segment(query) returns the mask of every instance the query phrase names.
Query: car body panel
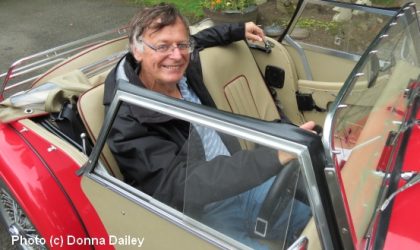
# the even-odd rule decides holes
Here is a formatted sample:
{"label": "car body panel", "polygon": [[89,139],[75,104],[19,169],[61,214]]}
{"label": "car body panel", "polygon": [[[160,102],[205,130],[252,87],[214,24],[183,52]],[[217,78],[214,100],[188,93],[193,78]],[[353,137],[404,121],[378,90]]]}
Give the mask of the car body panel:
{"label": "car body panel", "polygon": [[[61,235],[73,235],[76,237],[86,237],[86,232],[80,220],[69,199],[63,193],[62,185],[58,184],[56,178],[52,178],[50,170],[46,162],[34,151],[34,148],[47,150],[47,146],[38,148],[42,142],[38,140],[35,145],[29,145],[19,134],[16,130],[9,125],[2,124],[0,130],[3,143],[1,152],[2,166],[1,177],[26,213],[35,226],[51,246],[49,239]],[[17,126],[18,131],[22,131],[22,127]],[[47,210],[48,216],[44,216]],[[55,222],[60,220],[60,224]],[[65,221],[61,220],[66,217]]]}
{"label": "car body panel", "polygon": [[[112,54],[116,52],[120,53],[126,49],[127,39],[126,37],[121,37],[111,40],[102,42],[74,55],[70,58],[52,68],[32,83],[32,86],[37,86],[48,81],[66,74],[74,70],[88,71],[91,69],[85,69],[84,66],[94,64],[108,58]],[[107,72],[104,74],[98,75],[94,78],[99,78],[103,82]],[[96,81],[91,80],[93,85]]]}
{"label": "car body panel", "polygon": [[110,235],[123,239],[128,237],[137,239],[136,244],[126,244],[132,247],[140,247],[144,249],[218,249],[217,247],[201,239],[187,230],[183,229],[176,225],[173,221],[169,221],[151,210],[144,207],[135,202],[131,201],[114,190],[109,188],[83,176],[82,187],[101,219]]}
{"label": "car body panel", "polygon": [[[418,212],[420,208],[420,202],[418,202],[418,198],[420,195],[420,185],[416,185],[397,195],[393,203],[392,212],[389,223],[387,235],[384,245],[384,249],[416,249],[420,248],[420,233],[418,229],[418,221],[420,221],[420,215]],[[420,160],[418,156],[418,152],[420,147],[420,127],[418,122],[420,119],[420,112],[417,112],[416,119],[417,121],[411,129],[411,135],[407,145],[402,172],[413,172],[418,173],[420,170]],[[401,181],[399,187],[406,183]]]}
{"label": "car body panel", "polygon": [[[375,214],[383,198],[395,190],[384,176],[391,175],[398,179],[398,172],[383,174],[389,167],[402,166],[401,172],[420,172],[420,163],[417,152],[420,147],[419,111],[410,126],[410,134],[400,133],[395,140],[395,145],[388,146],[389,132],[401,129],[400,124],[406,122],[407,109],[405,99],[407,94],[406,85],[419,77],[420,70],[415,63],[394,62],[390,59],[381,59],[380,64],[384,72],[395,66],[391,73],[380,75],[373,86],[363,77],[357,80],[350,92],[344,93],[354,79],[346,78],[351,75],[356,78],[354,67],[363,56],[338,49],[305,46],[304,41],[296,41],[303,44],[301,50],[291,43],[290,32],[283,41],[267,38],[272,44],[271,53],[250,49],[261,74],[265,73],[266,65],[273,65],[286,71],[284,88],[274,88],[291,121],[299,125],[310,119],[322,125],[329,110],[334,116],[346,107],[339,102],[348,94],[345,105],[376,109],[366,117],[364,112],[350,114],[355,121],[347,139],[360,146],[345,162],[338,161],[336,144],[324,141],[326,154],[310,155],[303,146],[290,139],[284,139],[279,124],[273,124],[267,129],[267,123],[259,121],[242,131],[248,120],[240,116],[229,116],[188,105],[183,106],[182,112],[177,111],[179,102],[167,103],[164,99],[156,98],[143,104],[168,109],[189,121],[205,122],[226,133],[243,133],[242,137],[250,140],[252,147],[255,142],[277,140],[274,149],[288,150],[299,157],[314,217],[307,226],[302,235],[309,239],[308,249],[374,249],[373,241],[378,248],[391,249],[399,248],[410,249],[420,248],[420,238],[418,226],[420,203],[415,201],[420,195],[420,187],[416,185],[398,194],[390,204],[385,212]],[[132,187],[107,172],[98,158],[106,139],[107,127],[112,118],[107,116],[98,140],[89,159],[83,152],[47,130],[32,120],[24,119],[0,125],[0,176],[42,236],[46,238],[69,235],[73,237],[103,239],[106,244],[83,244],[80,248],[110,249],[129,246],[134,246],[149,249],[194,249],[247,248],[239,242],[210,228],[191,217],[183,211],[178,211]],[[73,83],[81,80],[74,75],[82,74],[87,84],[86,90],[103,83],[109,71],[127,50],[127,37],[123,35],[115,39],[98,40],[71,57],[62,60],[33,82],[32,87],[55,81]],[[304,111],[298,109],[297,93],[311,96],[316,106],[314,110]],[[140,102],[140,93],[123,89],[125,101]],[[321,6],[332,5],[345,8],[349,3],[322,2]],[[391,10],[373,9],[371,13],[390,16]],[[327,134],[337,127],[327,123],[323,133]],[[375,99],[383,84],[388,84],[380,99]],[[385,19],[373,19],[378,27],[387,23]],[[368,6],[352,5],[353,10],[367,10]],[[358,127],[364,126],[360,136],[353,136]],[[411,136],[406,146],[403,140],[403,136]],[[400,180],[398,188],[407,182]],[[415,28],[411,34],[419,33]],[[306,2],[321,3],[315,0]],[[400,155],[405,149],[404,158]],[[407,4],[406,11],[411,10]],[[319,164],[313,165],[316,159]]]}
{"label": "car body panel", "polygon": [[[14,128],[21,133],[21,136],[36,149],[38,154],[47,166],[45,176],[37,178],[48,180],[53,180],[60,185],[55,197],[46,195],[55,201],[53,204],[45,199],[45,195],[41,198],[34,198],[38,203],[42,201],[44,205],[40,207],[42,211],[50,211],[57,216],[56,220],[60,221],[60,218],[64,218],[72,225],[60,224],[52,220],[48,226],[53,234],[43,234],[45,238],[64,236],[69,235],[75,238],[84,239],[88,237],[100,239],[107,239],[108,235],[96,212],[80,188],[81,184],[81,178],[75,173],[87,161],[87,157],[71,146],[29,120],[23,120],[13,123]],[[41,194],[46,192],[45,189],[52,189],[53,184],[48,184],[43,187],[44,190],[40,191]],[[95,248],[102,249],[110,249],[106,246],[98,244]],[[65,208],[73,212],[72,215],[68,214],[64,214]],[[72,240],[62,242],[67,242],[71,247]],[[84,244],[79,247],[90,247]],[[48,207],[53,205],[54,209]],[[28,177],[30,182],[33,179]],[[35,219],[35,221],[40,221],[40,219]],[[61,230],[56,230],[57,226]],[[60,201],[60,198],[66,200]],[[23,177],[20,177],[21,182]]]}

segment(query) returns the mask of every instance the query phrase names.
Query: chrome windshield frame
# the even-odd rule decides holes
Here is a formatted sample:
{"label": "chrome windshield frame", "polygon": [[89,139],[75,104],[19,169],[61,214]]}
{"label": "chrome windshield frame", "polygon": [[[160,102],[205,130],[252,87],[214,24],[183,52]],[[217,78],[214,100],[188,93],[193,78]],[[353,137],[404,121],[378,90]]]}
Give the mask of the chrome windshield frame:
{"label": "chrome windshield frame", "polygon": [[[346,248],[356,248],[357,240],[352,237],[351,233],[353,222],[349,220],[346,210],[348,206],[345,194],[341,193],[341,187],[340,180],[341,178],[337,172],[337,167],[334,161],[334,156],[337,152],[333,151],[333,141],[334,121],[338,112],[336,112],[342,108],[346,108],[346,104],[343,104],[343,100],[349,96],[359,77],[363,76],[363,69],[365,61],[372,52],[376,54],[376,48],[383,40],[387,38],[390,28],[396,24],[396,22],[410,22],[407,20],[414,16],[416,18],[415,8],[413,3],[409,3],[397,12],[395,14],[384,27],[373,42],[370,45],[354,68],[352,72],[345,82],[342,88],[339,92],[336,99],[332,105],[330,111],[328,112],[324,126],[324,131],[328,131],[328,133],[324,133],[322,140],[325,148],[327,163],[328,167],[324,170],[326,175],[329,180],[328,183],[333,200],[338,225],[341,230],[341,233],[343,244]],[[378,213],[374,213],[369,228],[366,233],[371,232],[372,224],[371,224]],[[382,200],[384,199],[384,195],[380,193],[377,204],[380,205]],[[420,33],[417,25],[417,31],[410,31],[410,35],[415,34],[419,35]],[[419,43],[415,49],[418,55],[420,55]]]}

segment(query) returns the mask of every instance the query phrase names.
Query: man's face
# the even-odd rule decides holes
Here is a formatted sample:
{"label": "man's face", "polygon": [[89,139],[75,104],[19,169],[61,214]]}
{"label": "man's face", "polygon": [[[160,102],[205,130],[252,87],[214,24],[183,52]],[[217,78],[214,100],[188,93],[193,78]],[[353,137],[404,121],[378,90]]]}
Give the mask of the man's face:
{"label": "man's face", "polygon": [[178,83],[182,77],[189,63],[189,55],[188,51],[178,49],[173,47],[167,52],[161,52],[153,50],[150,46],[156,48],[162,45],[176,46],[179,44],[184,44],[189,42],[189,37],[186,29],[181,20],[179,18],[173,25],[167,26],[158,31],[150,30],[146,30],[142,36],[144,49],[141,52],[137,47],[133,51],[134,56],[141,64],[140,78],[147,87],[158,85],[169,87]]}

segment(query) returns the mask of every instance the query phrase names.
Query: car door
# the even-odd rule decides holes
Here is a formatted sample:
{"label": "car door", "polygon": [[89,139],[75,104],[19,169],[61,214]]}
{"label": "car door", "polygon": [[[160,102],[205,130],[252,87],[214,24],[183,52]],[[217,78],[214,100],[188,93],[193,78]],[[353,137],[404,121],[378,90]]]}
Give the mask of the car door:
{"label": "car door", "polygon": [[[325,212],[332,209],[323,172],[324,156],[321,140],[319,136],[291,125],[263,121],[223,112],[167,97],[126,83],[122,83],[109,110],[96,145],[91,155],[89,162],[85,167],[82,179],[82,188],[98,213],[110,236],[109,243],[118,249],[127,246],[141,246],[146,249],[245,249],[257,247],[264,249],[285,249],[292,244],[309,246],[314,249],[339,247],[336,237],[338,234],[331,215]],[[112,175],[100,159],[101,154],[116,113],[124,102],[188,122],[193,125],[189,136],[185,172],[183,209],[176,209],[168,203],[152,196],[141,189],[137,189]],[[204,212],[216,202],[234,197],[242,192],[238,187],[243,187],[246,180],[240,174],[257,178],[259,171],[252,173],[242,173],[241,168],[248,169],[241,161],[230,162],[232,168],[225,171],[231,178],[220,177],[225,181],[212,183],[215,179],[207,175],[197,181],[193,177],[198,172],[194,163],[200,156],[200,144],[193,144],[202,139],[196,132],[196,126],[202,126],[217,131],[232,155],[218,156],[233,159],[237,154],[252,155],[254,151],[241,150],[239,140],[254,144],[257,151],[274,153],[274,158],[254,160],[253,164],[262,168],[272,161],[277,162],[277,151],[288,152],[294,159],[292,164],[286,164],[280,172],[284,174],[281,188],[275,188],[269,184],[269,194],[276,198],[263,202],[264,211],[255,211],[258,215],[256,221],[250,221],[249,242],[237,235],[226,233],[224,227],[236,226],[230,222],[221,222],[223,226],[214,225],[212,220],[206,220]],[[298,203],[302,205],[309,214],[299,230],[293,234],[288,230]],[[274,233],[275,239],[269,237],[273,215],[276,221],[279,213],[283,217],[282,226]],[[281,174],[275,174],[269,178],[273,183]],[[207,164],[208,169],[216,166]],[[284,171],[288,165],[290,172]]]}
{"label": "car door", "polygon": [[[262,72],[265,72],[266,65],[272,65],[282,68],[286,72],[284,86],[275,88],[280,100],[283,104],[290,119],[294,122],[314,120],[319,124],[323,124],[329,108],[360,57],[383,27],[396,12],[383,8],[374,8],[370,6],[334,1],[325,1],[312,0],[308,1],[293,1],[293,4],[286,8],[290,12],[296,5],[295,16],[286,27],[289,20],[285,20],[283,11],[268,29],[276,26],[288,33],[275,37],[280,43],[274,41],[270,55],[254,49],[253,52]],[[291,112],[286,109],[299,110],[299,112]],[[278,12],[278,8],[271,11]],[[264,12],[263,16],[270,15]]]}

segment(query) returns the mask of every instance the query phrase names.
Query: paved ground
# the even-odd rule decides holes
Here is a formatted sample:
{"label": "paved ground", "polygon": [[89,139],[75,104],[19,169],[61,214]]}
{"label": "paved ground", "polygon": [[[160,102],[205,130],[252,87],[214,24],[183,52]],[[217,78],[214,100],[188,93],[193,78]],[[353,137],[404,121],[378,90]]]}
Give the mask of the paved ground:
{"label": "paved ground", "polygon": [[0,5],[0,73],[5,72],[12,62],[18,59],[65,43],[120,26],[126,23],[136,11],[138,7],[132,4],[127,0],[35,0],[29,1],[1,0]]}
{"label": "paved ground", "polygon": [[[138,7],[132,4],[127,0],[36,0],[27,1],[6,0],[0,0],[0,74],[6,71],[12,62],[23,57],[72,41],[97,33],[115,28],[127,23],[133,14],[137,11]],[[7,249],[16,249],[10,245],[9,238],[4,229],[0,225],[0,250]]]}

